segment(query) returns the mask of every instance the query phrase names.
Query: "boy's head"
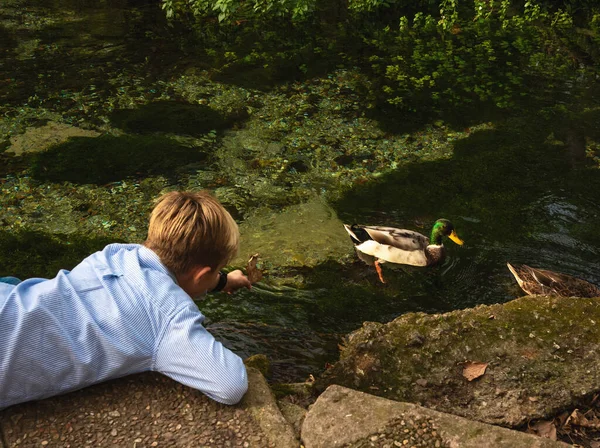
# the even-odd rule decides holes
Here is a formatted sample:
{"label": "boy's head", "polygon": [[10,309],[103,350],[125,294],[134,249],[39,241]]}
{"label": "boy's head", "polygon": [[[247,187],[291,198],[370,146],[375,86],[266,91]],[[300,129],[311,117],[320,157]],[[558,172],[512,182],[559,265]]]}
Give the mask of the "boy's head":
{"label": "boy's head", "polygon": [[236,255],[239,244],[239,232],[238,227],[234,220],[224,207],[209,193],[205,191],[195,192],[180,192],[174,191],[161,196],[158,200],[151,214],[147,238],[144,245],[152,250],[158,255],[165,266],[175,275],[180,275],[189,272],[191,268],[201,266],[208,266],[214,271],[228,263]]}

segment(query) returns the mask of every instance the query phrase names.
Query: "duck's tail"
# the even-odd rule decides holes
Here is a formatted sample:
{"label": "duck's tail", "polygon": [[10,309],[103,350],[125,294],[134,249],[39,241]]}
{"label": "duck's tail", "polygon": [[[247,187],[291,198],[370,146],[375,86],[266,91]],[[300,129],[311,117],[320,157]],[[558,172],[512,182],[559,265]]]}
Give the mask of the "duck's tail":
{"label": "duck's tail", "polygon": [[517,282],[522,289],[523,286],[523,281],[516,269],[509,263],[507,261],[507,266],[515,278]]}
{"label": "duck's tail", "polygon": [[349,235],[351,239],[354,244],[359,244],[363,241],[361,240],[360,240],[354,232],[353,228],[357,227],[356,226],[354,223],[352,226],[345,224],[343,224],[345,229]]}

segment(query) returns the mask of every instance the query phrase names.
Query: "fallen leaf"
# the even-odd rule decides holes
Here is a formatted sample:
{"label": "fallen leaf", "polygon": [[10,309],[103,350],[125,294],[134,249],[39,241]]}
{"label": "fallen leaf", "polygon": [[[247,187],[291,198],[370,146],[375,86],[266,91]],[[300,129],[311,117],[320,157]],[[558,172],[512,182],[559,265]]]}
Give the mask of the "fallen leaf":
{"label": "fallen leaf", "polygon": [[564,412],[557,416],[556,418],[557,424],[558,422],[558,427],[563,427],[565,424],[569,416],[569,412],[565,411]]}
{"label": "fallen leaf", "polygon": [[263,276],[262,271],[257,268],[256,265],[258,261],[259,256],[258,252],[249,258],[246,270],[249,281],[253,284],[261,280]]}
{"label": "fallen leaf", "polygon": [[468,381],[472,381],[477,378],[481,377],[485,373],[488,363],[475,362],[469,361],[463,362],[463,375]]}
{"label": "fallen leaf", "polygon": [[571,414],[563,426],[568,427],[572,425],[583,427],[585,428],[600,429],[600,420],[594,417],[591,421],[582,413],[576,408]]}
{"label": "fallen leaf", "polygon": [[548,438],[552,440],[557,440],[557,435],[556,428],[553,421],[547,421],[541,420],[528,427],[527,432],[541,437]]}
{"label": "fallen leaf", "polygon": [[569,416],[566,421],[564,425],[564,426],[569,427],[572,425],[583,426],[580,424],[587,420],[587,418],[578,410],[580,409],[575,409]]}

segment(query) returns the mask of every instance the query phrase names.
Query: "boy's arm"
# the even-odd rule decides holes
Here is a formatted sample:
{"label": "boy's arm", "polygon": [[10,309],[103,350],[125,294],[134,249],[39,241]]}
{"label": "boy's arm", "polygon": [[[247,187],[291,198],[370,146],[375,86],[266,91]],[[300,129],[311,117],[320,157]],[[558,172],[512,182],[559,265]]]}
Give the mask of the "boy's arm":
{"label": "boy's arm", "polygon": [[248,388],[246,370],[241,358],[226,348],[211,335],[202,325],[204,318],[198,310],[188,307],[176,315],[171,321],[156,350],[154,362],[154,369],[185,385],[199,390],[216,401],[226,404],[235,404],[241,400]]}
{"label": "boy's arm", "polygon": [[229,272],[226,276],[226,283],[220,288],[218,288],[218,284],[216,284],[217,290],[213,290],[212,292],[216,292],[221,291],[229,293],[232,293],[241,288],[251,289],[252,285],[248,278],[240,269]]}

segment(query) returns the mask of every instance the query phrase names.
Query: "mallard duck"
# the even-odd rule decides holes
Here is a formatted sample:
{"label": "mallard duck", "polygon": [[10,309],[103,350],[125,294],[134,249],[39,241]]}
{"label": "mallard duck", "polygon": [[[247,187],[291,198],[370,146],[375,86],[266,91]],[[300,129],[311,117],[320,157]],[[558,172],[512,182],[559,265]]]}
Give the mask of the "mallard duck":
{"label": "mallard duck", "polygon": [[519,285],[524,292],[530,295],[554,295],[562,297],[585,297],[587,298],[600,297],[600,288],[588,282],[572,276],[547,270],[539,269],[524,265],[513,265],[507,263],[508,268],[511,272]]}
{"label": "mallard duck", "polygon": [[438,219],[433,226],[430,239],[415,231],[390,227],[351,225],[343,224],[355,246],[358,257],[368,264],[374,264],[381,282],[385,284],[379,264],[385,262],[418,266],[429,266],[434,265],[442,261],[445,255],[445,250],[442,240],[442,236],[447,236],[460,246],[464,242],[458,237],[451,222],[445,219]]}

